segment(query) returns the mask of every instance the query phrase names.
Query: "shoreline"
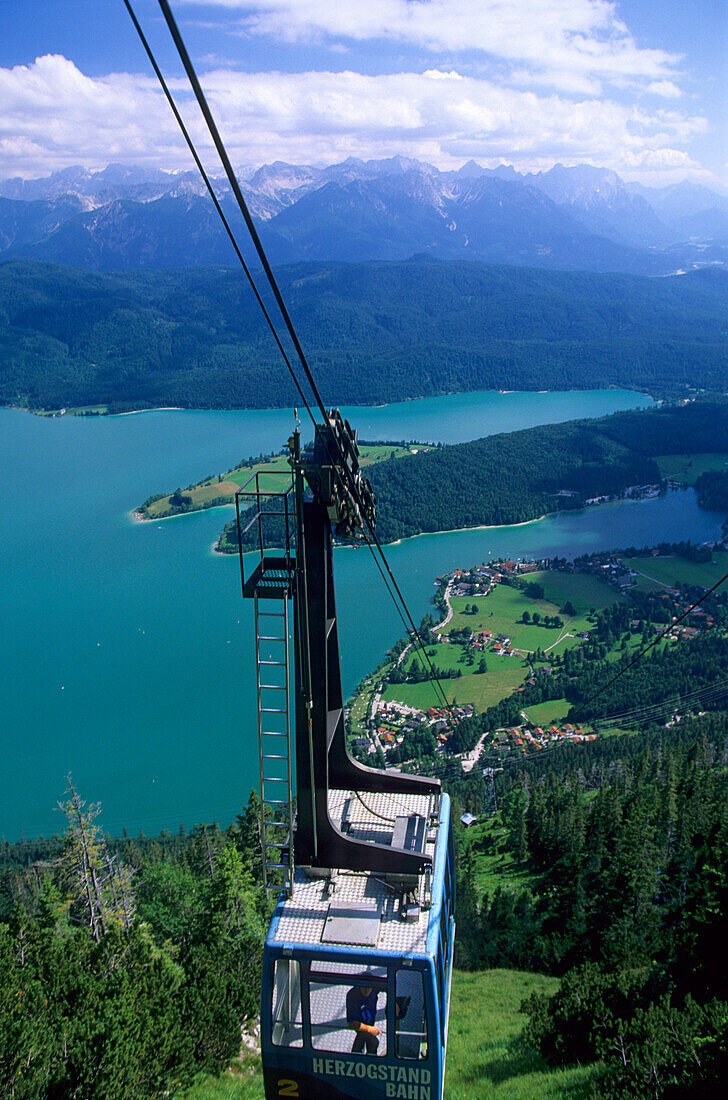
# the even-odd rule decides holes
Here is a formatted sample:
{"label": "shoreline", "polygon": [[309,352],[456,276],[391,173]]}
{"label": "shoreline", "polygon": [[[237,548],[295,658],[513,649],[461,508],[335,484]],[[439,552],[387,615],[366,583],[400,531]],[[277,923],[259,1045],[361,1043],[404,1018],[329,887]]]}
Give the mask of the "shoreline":
{"label": "shoreline", "polygon": [[497,530],[520,527],[540,522],[549,516],[561,514],[557,511],[556,512],[546,513],[528,520],[516,523],[494,524],[478,525],[470,527],[466,527],[433,531],[424,531],[411,535],[405,536],[390,543],[382,544],[389,546],[396,546],[413,539],[430,535],[434,536],[455,533],[461,533],[466,531]]}
{"label": "shoreline", "polygon": [[[138,409],[123,411],[125,412],[98,414],[112,417],[117,417],[135,415],[146,413],[162,411],[186,411],[182,406],[165,406],[163,407],[156,407],[145,409]],[[204,411],[202,410],[189,410],[192,411]],[[70,414],[74,415],[78,414]]]}
{"label": "shoreline", "polygon": [[[557,516],[569,512],[579,512],[613,503],[637,503],[660,498],[658,493],[656,496],[618,498],[601,502],[597,504],[585,504],[577,509],[559,509],[544,513],[531,519],[515,523],[493,524],[484,524],[433,531],[422,531],[383,544],[383,546],[398,546],[417,538],[457,533],[517,528],[538,523],[549,517]],[[211,509],[195,509],[190,512],[182,512],[172,516],[144,518],[139,512],[130,512],[133,522],[143,523],[177,519]],[[338,550],[357,549],[366,543],[347,543],[334,547]],[[216,550],[218,539],[213,545],[213,551],[220,556],[237,556],[238,550],[231,553]],[[221,504],[216,507],[235,507],[231,504]],[[256,552],[252,550],[244,552]]]}
{"label": "shoreline", "polygon": [[172,515],[160,516],[145,516],[137,510],[131,510],[128,514],[134,523],[139,523],[141,524],[163,522],[170,520],[174,520],[208,511],[213,511],[218,508],[235,508],[234,502],[225,502],[205,508],[195,508],[185,512],[176,513]]}
{"label": "shoreline", "polygon": [[[647,390],[611,383],[601,387],[595,388],[574,387],[566,389],[517,389],[513,390],[493,389],[479,389],[473,390],[463,389],[403,397],[399,399],[379,402],[375,400],[365,403],[343,403],[342,407],[354,409],[384,409],[392,406],[409,404],[420,401],[435,400],[448,397],[467,396],[482,394],[500,395],[523,394],[541,395],[555,393],[573,394],[618,391],[634,394],[652,401],[656,405],[661,405],[665,399],[655,396]],[[164,411],[211,412],[285,412],[290,406],[278,406],[252,407],[234,406],[220,409],[216,408],[177,406],[162,406],[127,410],[114,413],[106,412],[93,414],[93,416],[114,417],[137,415],[144,413]],[[1,407],[29,413],[36,416],[54,418],[84,416],[80,413],[60,413],[60,409],[49,409],[43,408],[33,409],[20,405],[8,404]]]}
{"label": "shoreline", "polygon": [[[404,537],[389,543],[383,543],[383,546],[397,546],[416,538],[485,530],[496,530],[526,526],[540,522],[548,516],[560,514],[557,512],[545,513],[532,519],[513,524],[498,524],[482,525],[444,530],[440,531],[422,532]],[[354,544],[349,543],[333,547],[338,551],[343,550],[353,550],[365,545],[365,542]],[[214,552],[223,557],[237,556],[238,550],[231,553],[216,550],[217,542],[213,546]],[[246,553],[256,553],[254,549],[244,551]],[[175,516],[166,518],[179,518]]]}

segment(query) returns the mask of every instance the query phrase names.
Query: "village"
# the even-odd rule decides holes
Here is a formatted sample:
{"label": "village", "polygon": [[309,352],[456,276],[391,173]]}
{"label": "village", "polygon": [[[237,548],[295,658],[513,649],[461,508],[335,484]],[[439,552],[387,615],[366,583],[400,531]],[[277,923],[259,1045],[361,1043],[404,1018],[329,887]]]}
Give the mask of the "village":
{"label": "village", "polygon": [[[484,732],[472,747],[467,723],[501,700],[523,693],[554,673],[571,649],[595,644],[591,629],[597,612],[619,600],[635,606],[636,614],[627,623],[633,647],[658,631],[671,643],[688,642],[716,624],[716,606],[690,608],[709,588],[697,582],[724,567],[728,554],[721,542],[677,552],[674,546],[638,551],[591,554],[575,560],[492,561],[437,577],[434,582],[441,621],[428,626],[423,636],[428,657],[451,701],[447,706],[437,699],[410,641],[399,645],[365,684],[347,709],[353,748],[361,758],[376,756],[382,762],[398,766],[434,754],[460,761],[464,771],[472,770],[482,756],[537,753],[562,743],[596,740],[598,733],[588,725],[583,728],[567,720],[568,703],[564,699],[523,707],[518,723]],[[358,706],[358,721],[351,720]]]}

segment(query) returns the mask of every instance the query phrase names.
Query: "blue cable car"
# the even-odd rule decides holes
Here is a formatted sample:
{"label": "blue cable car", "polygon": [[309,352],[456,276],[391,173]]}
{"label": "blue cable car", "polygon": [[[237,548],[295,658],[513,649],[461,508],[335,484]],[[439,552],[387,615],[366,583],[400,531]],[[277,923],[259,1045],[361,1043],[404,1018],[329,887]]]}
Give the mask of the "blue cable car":
{"label": "blue cable car", "polygon": [[[384,877],[368,872],[333,871],[319,880],[297,870],[294,897],[280,899],[265,944],[261,1008],[261,1033],[266,1097],[334,1098],[339,1097],[440,1100],[444,1077],[454,933],[453,900],[453,859],[449,796],[441,795],[433,818],[423,796],[397,796],[397,810],[429,821],[424,847],[435,855],[432,878],[422,875],[416,903],[401,910],[402,900]],[[365,801],[378,816],[361,806],[351,827],[365,833],[392,834],[398,829],[383,822],[378,810],[392,804],[379,795]],[[374,1023],[379,1032],[367,1046],[349,1018],[363,997],[352,998],[352,989],[375,1003]]]}
{"label": "blue cable car", "polygon": [[[317,424],[313,448],[302,453],[298,431],[291,440],[292,487],[284,491],[264,487],[258,474],[236,494],[243,593],[254,600],[264,873],[266,886],[281,892],[264,949],[261,1007],[261,1048],[267,1099],[399,1098],[440,1100],[443,1092],[454,940],[454,862],[449,799],[436,779],[365,767],[350,757],[346,744],[333,578],[332,525],[346,537],[374,520],[375,508],[372,491],[359,472],[356,438],[337,410],[331,410],[324,425]],[[260,557],[249,576],[245,575],[246,534],[256,531]],[[293,601],[294,703],[290,704],[288,601]],[[276,552],[265,549],[264,528],[271,524]],[[243,509],[247,497],[255,507]]]}

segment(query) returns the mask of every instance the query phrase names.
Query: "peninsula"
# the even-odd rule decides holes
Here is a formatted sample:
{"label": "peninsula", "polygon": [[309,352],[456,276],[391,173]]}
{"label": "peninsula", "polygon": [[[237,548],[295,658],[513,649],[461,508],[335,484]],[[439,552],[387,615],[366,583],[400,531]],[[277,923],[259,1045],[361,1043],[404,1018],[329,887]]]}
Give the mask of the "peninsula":
{"label": "peninsula", "polygon": [[[224,473],[209,475],[201,480],[184,488],[177,488],[171,493],[159,493],[148,498],[133,513],[139,520],[158,520],[215,507],[234,504],[235,494],[250,478],[259,473],[265,474],[265,487],[271,492],[283,490],[290,485],[291,474],[286,452],[282,451],[277,454],[246,458]],[[431,445],[415,442],[392,442],[360,443],[360,461],[363,468],[386,460],[393,461],[407,455],[414,455],[431,450]]]}

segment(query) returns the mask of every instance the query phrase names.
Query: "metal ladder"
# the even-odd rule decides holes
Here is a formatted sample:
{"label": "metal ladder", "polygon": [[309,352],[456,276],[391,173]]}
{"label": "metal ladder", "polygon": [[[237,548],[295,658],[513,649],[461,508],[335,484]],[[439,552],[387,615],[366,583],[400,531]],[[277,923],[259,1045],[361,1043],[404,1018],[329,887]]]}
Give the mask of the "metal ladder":
{"label": "metal ladder", "polygon": [[257,591],[254,596],[256,671],[261,808],[261,840],[264,884],[267,889],[282,891],[289,897],[292,893],[294,874],[292,777],[291,770],[291,727],[288,600],[285,591],[272,598],[269,594],[261,601]]}

